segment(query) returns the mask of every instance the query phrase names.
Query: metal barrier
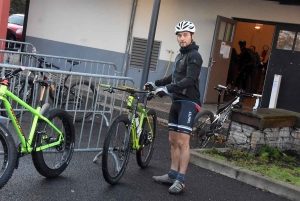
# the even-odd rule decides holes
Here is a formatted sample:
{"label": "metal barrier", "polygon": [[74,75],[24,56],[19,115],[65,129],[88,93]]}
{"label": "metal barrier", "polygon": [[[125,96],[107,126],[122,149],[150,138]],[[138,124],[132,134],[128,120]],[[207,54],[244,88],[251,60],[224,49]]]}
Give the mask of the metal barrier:
{"label": "metal barrier", "polygon": [[[41,89],[38,83],[34,83],[34,80],[42,79],[46,79],[56,82],[47,88],[46,95],[44,100],[49,103],[54,108],[58,107],[67,110],[72,117],[76,130],[76,145],[75,149],[82,151],[101,150],[101,133],[106,131],[113,117],[119,114],[123,111],[123,101],[126,95],[125,92],[119,92],[115,94],[111,94],[103,92],[103,88],[99,86],[100,83],[109,84],[113,86],[135,87],[133,78],[112,75],[108,75],[92,73],[72,72],[61,70],[53,70],[53,66],[50,66],[50,69],[43,68],[27,67],[19,77],[15,77],[10,84],[10,90],[22,99],[27,102],[31,99],[28,104],[36,107]],[[11,101],[15,113],[19,115],[19,122],[23,129],[24,133],[28,133],[29,130],[28,125],[32,120],[32,116],[30,112],[26,112],[23,107]],[[22,66],[5,64],[0,64],[2,72],[9,71],[13,68],[19,68]],[[53,56],[41,57],[41,55],[33,55],[39,58],[44,58],[44,60],[57,57]],[[6,124],[9,130],[13,129],[8,120]],[[5,109],[0,109],[1,114],[5,114]],[[76,61],[86,61],[88,60],[76,59]],[[23,58],[22,52],[18,52]],[[67,59],[60,57],[60,60]],[[108,71],[102,70],[103,73]],[[22,88],[22,83],[25,87]],[[106,64],[106,62],[101,62]]]}
{"label": "metal barrier", "polygon": [[0,39],[0,47],[3,47],[13,49],[19,49],[24,52],[32,53],[36,53],[36,49],[33,45],[33,44],[25,42],[15,41],[10,40]]}
{"label": "metal barrier", "polygon": [[0,57],[3,55],[7,57],[7,54],[11,58],[9,64],[16,65],[26,66],[31,67],[38,67],[42,59],[42,66],[40,67],[45,67],[45,64],[48,64],[48,69],[58,69],[63,71],[67,71],[87,73],[93,74],[112,75],[117,75],[122,73],[118,72],[115,64],[114,63],[99,61],[83,59],[67,57],[39,54],[24,52],[18,51],[0,50]]}
{"label": "metal barrier", "polygon": [[15,41],[0,39],[0,47],[5,48],[5,51],[7,52],[2,52],[0,55],[0,63],[3,63],[16,65],[20,65],[20,55],[16,55],[15,52],[19,52],[36,53],[36,49],[31,43]]}

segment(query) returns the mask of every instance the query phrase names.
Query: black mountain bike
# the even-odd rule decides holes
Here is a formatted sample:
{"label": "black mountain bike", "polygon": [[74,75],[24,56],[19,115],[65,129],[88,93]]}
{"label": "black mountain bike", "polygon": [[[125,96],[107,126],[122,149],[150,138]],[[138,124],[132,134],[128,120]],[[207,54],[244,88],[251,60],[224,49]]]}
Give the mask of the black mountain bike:
{"label": "black mountain bike", "polygon": [[[201,110],[196,116],[194,122],[193,131],[191,135],[190,142],[190,148],[205,148],[212,139],[214,141],[219,140],[219,135],[226,136],[226,141],[230,132],[231,121],[229,119],[231,112],[234,107],[241,107],[240,102],[241,98],[246,97],[257,97],[255,105],[253,109],[257,108],[259,104],[259,99],[262,95],[258,94],[246,93],[241,90],[232,90],[225,86],[219,85],[213,88],[218,91],[218,97],[217,110],[215,114],[211,111],[206,109]],[[220,106],[221,95],[224,90],[231,94],[236,96],[234,98],[224,105]]]}
{"label": "black mountain bike", "polygon": [[[61,82],[55,85],[51,85],[49,89],[49,98],[55,103],[53,104],[65,108],[74,119],[75,115],[75,121],[77,122],[87,118],[93,113],[88,111],[92,111],[96,103],[97,93],[94,85],[88,81],[76,81],[69,86],[66,84],[71,83],[67,80],[71,75],[67,75],[63,77],[60,74],[59,78],[55,73],[49,73],[49,77],[43,72],[35,72],[31,71],[28,78],[24,78],[17,82],[14,86],[13,92],[27,103],[31,105],[33,104],[34,84],[35,80],[39,79],[48,80],[57,79]],[[40,68],[57,69],[61,68],[51,63],[47,62],[42,58],[38,58],[32,55],[29,56],[36,59],[38,63],[37,67]],[[80,62],[71,60],[66,60],[71,64],[70,73],[74,66],[80,64]],[[22,112],[15,112],[18,118]]]}

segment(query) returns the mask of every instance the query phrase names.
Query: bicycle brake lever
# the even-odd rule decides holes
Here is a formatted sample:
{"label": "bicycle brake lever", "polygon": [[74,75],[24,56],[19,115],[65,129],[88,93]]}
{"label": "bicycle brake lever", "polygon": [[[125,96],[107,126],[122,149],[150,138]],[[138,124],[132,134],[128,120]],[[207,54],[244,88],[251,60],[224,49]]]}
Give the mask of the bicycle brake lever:
{"label": "bicycle brake lever", "polygon": [[155,98],[155,96],[153,92],[151,91],[149,91],[149,94],[148,92],[146,98],[147,96],[147,100],[152,100],[150,99]]}
{"label": "bicycle brake lever", "polygon": [[105,91],[106,91],[110,93],[115,93],[114,89],[111,87],[107,89],[102,90]]}

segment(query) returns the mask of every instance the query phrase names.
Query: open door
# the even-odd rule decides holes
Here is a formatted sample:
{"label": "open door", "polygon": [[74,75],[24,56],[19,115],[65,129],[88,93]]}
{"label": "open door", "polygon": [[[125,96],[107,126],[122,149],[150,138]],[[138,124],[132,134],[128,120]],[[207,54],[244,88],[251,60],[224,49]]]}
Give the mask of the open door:
{"label": "open door", "polygon": [[236,25],[236,21],[232,19],[226,18],[221,16],[217,16],[216,24],[215,29],[210,56],[208,68],[208,72],[203,101],[205,103],[217,103],[217,93],[213,88],[219,84],[226,86],[226,82],[229,66],[233,39]]}

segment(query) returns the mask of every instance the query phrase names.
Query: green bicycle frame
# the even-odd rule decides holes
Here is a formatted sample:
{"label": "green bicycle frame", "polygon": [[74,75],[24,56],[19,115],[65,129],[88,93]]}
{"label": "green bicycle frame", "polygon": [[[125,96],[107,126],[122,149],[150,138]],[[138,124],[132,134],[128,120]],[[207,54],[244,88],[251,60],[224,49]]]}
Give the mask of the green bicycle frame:
{"label": "green bicycle frame", "polygon": [[[148,115],[147,114],[146,109],[141,107],[141,106],[136,103],[137,104],[132,104],[136,101],[135,100],[134,96],[130,95],[128,98],[127,107],[131,107],[134,105],[136,105],[136,109],[135,107],[134,110],[129,110],[129,118],[130,116],[132,120],[131,123],[131,127],[130,127],[132,139],[133,144],[132,145],[132,149],[137,150],[144,148],[139,145],[140,133],[137,132],[139,129],[142,133],[142,128],[144,121],[145,117],[152,136],[153,138],[153,133],[152,128],[150,124]],[[136,126],[135,111],[141,112],[140,113],[140,121],[138,126]]]}
{"label": "green bicycle frame", "polygon": [[[23,153],[31,153],[33,150],[32,144],[34,135],[36,130],[38,120],[42,120],[44,121],[52,127],[60,136],[58,141],[46,145],[40,146],[35,148],[35,151],[40,151],[60,144],[64,139],[62,132],[50,121],[40,113],[41,109],[41,106],[39,106],[35,109],[33,108],[25,102],[8,90],[6,85],[0,85],[0,101],[2,101],[5,107],[9,117],[10,118],[14,128],[21,142],[21,147],[20,152]],[[9,97],[16,102],[21,105],[33,114],[33,120],[28,139],[27,141],[17,118],[7,97]]]}

